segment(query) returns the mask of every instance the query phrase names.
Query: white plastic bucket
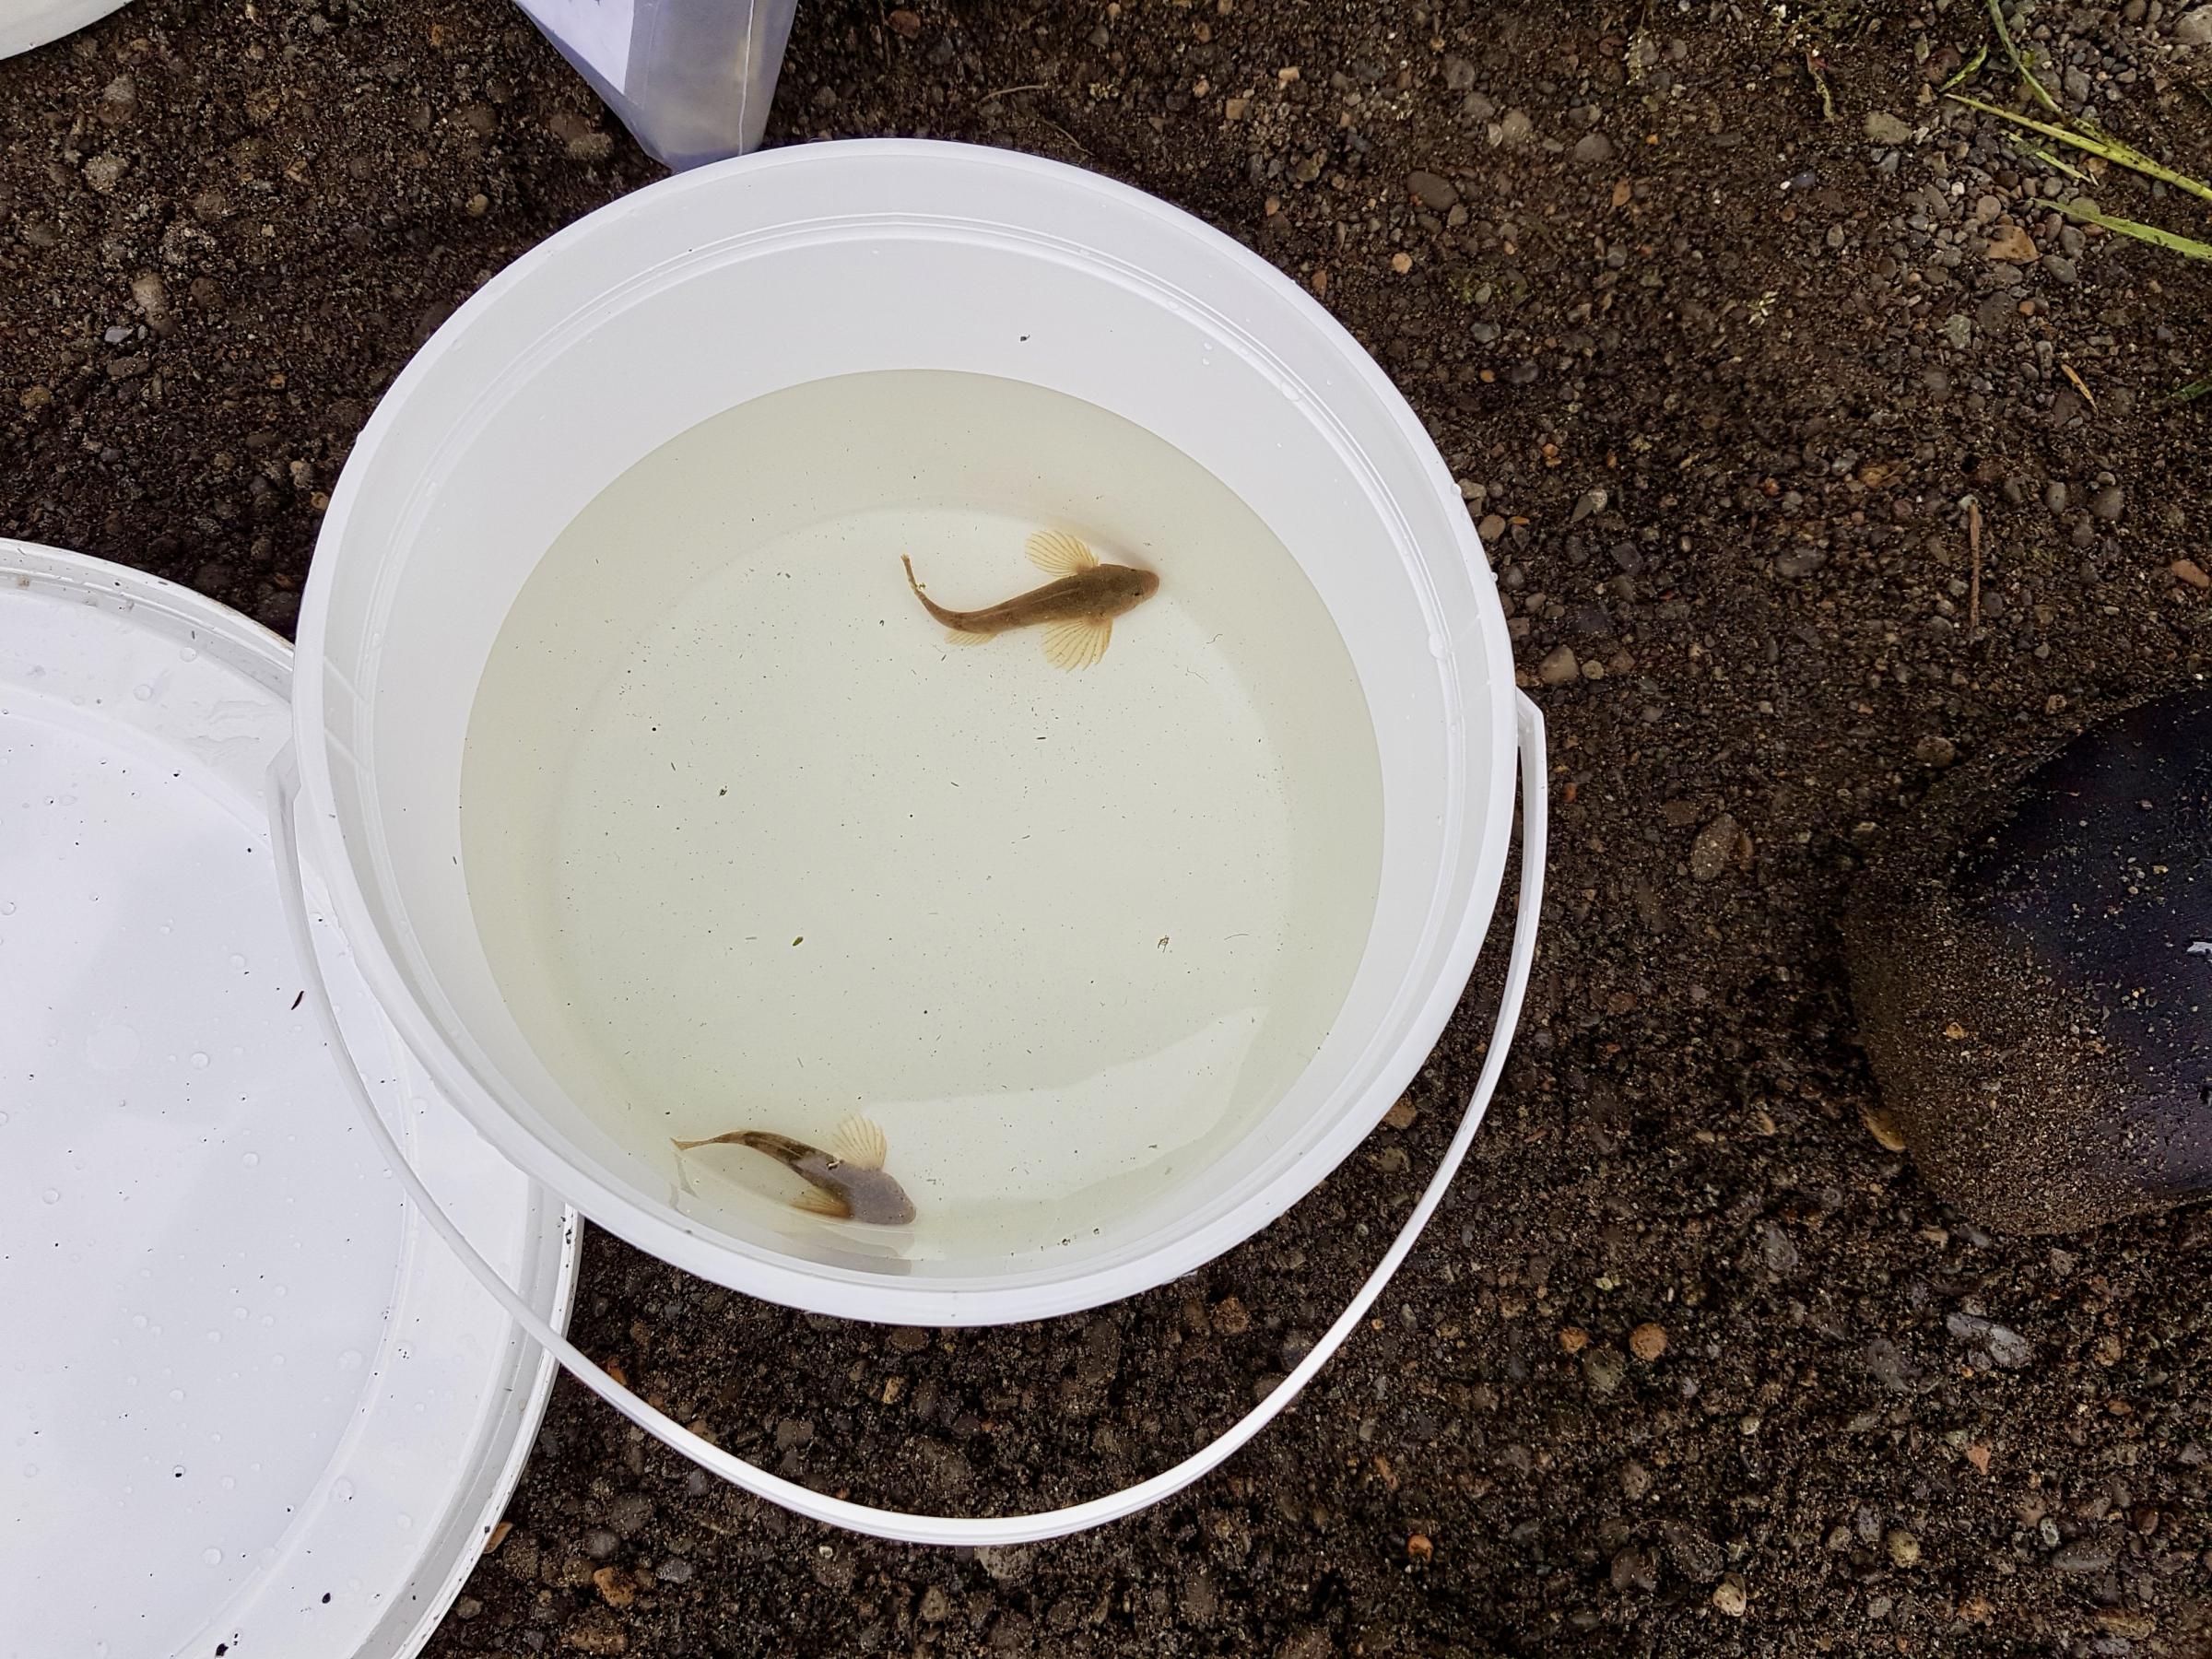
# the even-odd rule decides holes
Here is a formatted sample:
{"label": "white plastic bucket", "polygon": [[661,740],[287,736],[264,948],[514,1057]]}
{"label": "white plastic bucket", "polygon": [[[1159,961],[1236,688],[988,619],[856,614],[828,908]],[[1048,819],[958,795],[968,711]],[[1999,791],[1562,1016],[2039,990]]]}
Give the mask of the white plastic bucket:
{"label": "white plastic bucket", "polygon": [[[1518,755],[1525,782],[1523,913],[1498,1041],[1453,1153],[1362,1299],[1271,1401],[1200,1460],[1217,1460],[1281,1406],[1353,1324],[1440,1196],[1493,1087],[1525,980],[1542,862],[1541,723],[1515,689],[1503,617],[1461,499],[1419,423],[1375,364],[1303,291],[1229,239],[1156,200],[1082,171],[1006,152],[929,143],[865,142],[786,149],[700,171],[636,194],[571,226],[486,285],[429,342],[381,402],[335,490],[300,620],[297,731],[300,832],[311,865],[326,873],[336,919],[388,1017],[446,1094],[514,1163],[604,1227],[671,1263],[732,1288],[832,1315],[935,1325],[997,1324],[1074,1311],[1149,1288],[1211,1259],[1284,1212],[1370,1132],[1427,1056],[1464,991],[1507,865]],[[498,630],[538,558],[594,494],[665,441],[731,406],[805,381],[883,369],[941,369],[1011,377],[1085,398],[1171,441],[1241,496],[1298,559],[1342,632],[1373,717],[1383,780],[1383,871],[1369,942],[1335,1030],[1299,1083],[1194,1182],[1046,1261],[945,1260],[877,1271],[789,1242],[711,1233],[675,1208],[665,1176],[609,1139],[539,1061],[505,1005],[474,926],[460,851],[460,777],[472,697]],[[604,1378],[584,1379],[634,1418],[730,1478],[808,1513],[895,1535],[984,1544],[1068,1530],[1136,1507],[1133,1494],[1052,1518],[952,1523],[884,1516],[776,1481],[684,1435]]]}

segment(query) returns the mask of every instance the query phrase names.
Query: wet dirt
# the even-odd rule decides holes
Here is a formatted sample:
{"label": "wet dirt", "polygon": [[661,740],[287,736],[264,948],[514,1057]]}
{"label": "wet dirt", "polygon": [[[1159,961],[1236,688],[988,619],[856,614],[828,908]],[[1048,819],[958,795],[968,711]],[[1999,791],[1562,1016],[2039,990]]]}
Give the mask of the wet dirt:
{"label": "wet dirt", "polygon": [[[2200,1653],[2208,1650],[2212,1215],[2186,1210],[2060,1239],[1996,1236],[1943,1203],[1861,1124],[1880,1106],[1854,1037],[1835,922],[1866,854],[1949,766],[2003,767],[2206,670],[2212,405],[2164,402],[2212,367],[2212,266],[2067,223],[2037,202],[2090,188],[2104,210],[2206,236],[2195,204],[2112,172],[2074,182],[1935,89],[1988,41],[1983,8],[1194,4],[913,6],[806,0],[778,98],[771,142],[899,133],[1015,146],[1114,174],[1204,216],[1303,283],[1379,356],[1436,437],[1500,572],[1525,679],[1552,723],[1554,841],[1540,973],[1500,1097],[1452,1197],[1376,1313],[1298,1408],[1211,1480],[1141,1519],[1051,1547],[936,1554],[824,1534],[709,1485],[564,1382],[493,1552],[429,1648],[432,1654],[1112,1653]],[[487,276],[564,222],[658,175],[516,10],[490,0],[227,6],[145,0],[0,74],[0,531],[142,565],[288,628],[327,489],[378,396],[422,338]],[[1278,1225],[1188,1280],[1090,1316],[986,1333],[887,1332],[751,1304],[592,1236],[574,1318],[578,1341],[726,1444],[791,1477],[878,1501],[976,1513],[1075,1499],[1153,1472],[1223,1427],[1306,1351],[1413,1201],[1481,1061],[1502,934],[1408,1107]],[[2212,172],[2212,18],[2135,1],[2015,16],[2063,100],[2198,176]],[[1986,518],[1978,564],[1965,533],[1970,493]]]}

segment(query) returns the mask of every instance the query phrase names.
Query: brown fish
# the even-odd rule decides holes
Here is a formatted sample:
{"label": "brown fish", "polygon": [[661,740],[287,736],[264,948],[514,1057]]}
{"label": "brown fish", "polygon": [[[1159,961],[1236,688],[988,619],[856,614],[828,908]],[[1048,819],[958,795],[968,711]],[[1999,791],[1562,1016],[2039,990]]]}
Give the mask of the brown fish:
{"label": "brown fish", "polygon": [[930,615],[947,627],[950,641],[972,644],[1017,628],[1042,625],[1044,655],[1053,665],[1069,670],[1097,664],[1111,642],[1113,618],[1135,607],[1158,591],[1158,574],[1125,565],[1101,563],[1085,542],[1065,531],[1040,531],[1027,539],[1030,560],[1057,579],[995,606],[971,611],[952,611],[931,601],[914,574],[910,559],[901,558],[911,586]]}
{"label": "brown fish", "polygon": [[832,1137],[832,1150],[825,1150],[780,1134],[759,1130],[735,1131],[699,1140],[677,1140],[672,1143],[679,1154],[717,1144],[743,1145],[778,1160],[809,1183],[812,1189],[794,1201],[794,1207],[814,1215],[876,1225],[899,1226],[913,1221],[916,1209],[898,1182],[883,1170],[887,1148],[882,1130],[868,1119],[854,1117],[841,1122]]}

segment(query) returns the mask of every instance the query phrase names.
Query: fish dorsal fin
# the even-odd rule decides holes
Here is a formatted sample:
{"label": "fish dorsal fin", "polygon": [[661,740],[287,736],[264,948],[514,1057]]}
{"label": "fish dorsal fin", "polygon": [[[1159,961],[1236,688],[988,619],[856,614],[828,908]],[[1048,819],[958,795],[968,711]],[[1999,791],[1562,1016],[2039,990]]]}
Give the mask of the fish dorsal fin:
{"label": "fish dorsal fin", "polygon": [[883,1130],[870,1119],[856,1115],[847,1117],[839,1124],[832,1135],[830,1151],[841,1161],[862,1170],[877,1171],[883,1169],[888,1150]]}
{"label": "fish dorsal fin", "polygon": [[1110,618],[1067,619],[1048,625],[1043,633],[1043,651],[1046,660],[1053,665],[1067,671],[1091,666],[1101,659],[1112,640],[1112,625]]}
{"label": "fish dorsal fin", "polygon": [[1049,530],[1031,534],[1026,544],[1029,559],[1041,570],[1056,576],[1077,575],[1097,569],[1100,560],[1080,538],[1065,531]]}
{"label": "fish dorsal fin", "polygon": [[792,1201],[793,1207],[806,1213],[833,1219],[850,1219],[852,1213],[851,1206],[843,1200],[822,1189],[810,1187]]}

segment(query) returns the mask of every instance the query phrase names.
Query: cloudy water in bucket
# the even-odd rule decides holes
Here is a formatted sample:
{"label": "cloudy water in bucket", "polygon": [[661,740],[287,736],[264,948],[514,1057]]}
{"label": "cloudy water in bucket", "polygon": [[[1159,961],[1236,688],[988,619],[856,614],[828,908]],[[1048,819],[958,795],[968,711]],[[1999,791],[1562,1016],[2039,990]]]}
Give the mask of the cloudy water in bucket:
{"label": "cloudy water in bucket", "polygon": [[[1296,1078],[1327,1035],[1364,949],[1378,885],[1382,802],[1374,733],[1351,661],[1322,603],[1284,546],[1235,494],[1178,449],[1094,405],[1017,381],[901,371],[812,382],[739,406],[681,434],[613,481],[552,544],[505,621],[478,688],[464,759],[463,838],[470,898],[492,969],[533,1049],[597,1124],[657,1171],[688,1215],[742,1235],[825,1233],[864,1258],[964,1261],[1051,1251],[1197,1178]],[[1042,626],[954,643],[907,583],[902,555],[936,605],[967,612],[1031,591],[1081,562],[1068,537],[1104,562],[1156,572],[1159,585],[1099,632],[1061,633],[1058,666]],[[858,1209],[912,1218],[884,1226],[804,1211],[839,1206],[786,1141],[848,1156],[828,1177]],[[1051,571],[1026,551],[1039,533],[1059,533]]]}

